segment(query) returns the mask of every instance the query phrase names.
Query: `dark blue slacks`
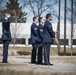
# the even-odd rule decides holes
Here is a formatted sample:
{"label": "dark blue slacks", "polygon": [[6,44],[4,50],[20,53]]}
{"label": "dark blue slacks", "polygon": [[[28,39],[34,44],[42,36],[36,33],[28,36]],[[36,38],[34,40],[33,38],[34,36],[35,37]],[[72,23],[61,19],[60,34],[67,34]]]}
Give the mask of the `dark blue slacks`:
{"label": "dark blue slacks", "polygon": [[8,40],[4,40],[3,43],[3,62],[7,62],[8,58],[8,53],[9,41]]}
{"label": "dark blue slacks", "polygon": [[36,56],[37,48],[37,44],[32,44],[32,50],[31,59],[31,63],[36,63]]}
{"label": "dark blue slacks", "polygon": [[38,63],[41,64],[42,64],[42,52],[43,46],[42,45],[38,47]]}
{"label": "dark blue slacks", "polygon": [[45,43],[44,46],[44,63],[46,64],[50,64],[50,43]]}

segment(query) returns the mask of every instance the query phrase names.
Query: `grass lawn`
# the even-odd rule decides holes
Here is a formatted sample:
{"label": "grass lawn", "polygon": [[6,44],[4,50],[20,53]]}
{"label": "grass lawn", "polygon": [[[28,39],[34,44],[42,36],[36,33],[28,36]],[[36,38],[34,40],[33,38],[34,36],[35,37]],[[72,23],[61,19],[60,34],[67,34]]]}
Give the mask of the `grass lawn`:
{"label": "grass lawn", "polygon": [[[27,55],[31,54],[32,47],[14,47],[16,48],[12,47],[9,47],[9,51],[12,53],[9,55],[15,55],[18,51],[21,52],[25,52],[24,56],[25,55],[29,54]],[[58,49],[56,47],[52,47],[50,50],[50,54],[53,55],[58,55]],[[62,47],[60,50],[60,52],[64,52],[64,48]],[[70,49],[68,48],[67,47],[66,52],[69,52],[70,54]],[[75,52],[76,54],[76,48],[73,48],[73,52]],[[0,47],[0,51],[2,51],[2,47]]]}

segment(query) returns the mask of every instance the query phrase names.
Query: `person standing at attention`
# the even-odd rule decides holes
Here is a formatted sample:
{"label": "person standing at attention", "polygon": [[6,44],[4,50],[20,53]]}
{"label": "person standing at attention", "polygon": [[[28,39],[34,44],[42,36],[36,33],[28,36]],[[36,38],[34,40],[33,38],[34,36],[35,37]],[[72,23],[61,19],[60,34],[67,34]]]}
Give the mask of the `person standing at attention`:
{"label": "person standing at attention", "polygon": [[38,64],[43,64],[42,61],[42,56],[43,44],[43,36],[44,38],[43,31],[44,24],[44,20],[41,16],[39,19],[38,31],[39,37],[41,40],[38,44]]}
{"label": "person standing at attention", "polygon": [[36,54],[38,47],[38,43],[40,40],[38,37],[38,30],[37,32],[38,28],[37,24],[38,22],[38,17],[36,16],[34,17],[33,18],[33,22],[31,26],[31,33],[30,40],[30,44],[32,44],[32,50],[31,59],[31,63],[37,64],[35,63],[37,63],[36,58]]}
{"label": "person standing at attention", "polygon": [[[43,40],[44,44],[44,65],[52,65],[54,64],[50,63],[50,47],[52,43],[53,45],[53,40],[54,40],[58,43],[57,37],[56,39],[55,36],[55,32],[53,30],[52,25],[50,21],[52,20],[52,17],[50,13],[49,12],[46,16],[46,20],[44,24],[44,36]],[[56,31],[56,33],[57,33],[57,32]]]}
{"label": "person standing at attention", "polygon": [[2,63],[8,63],[8,51],[9,43],[12,39],[10,29],[10,24],[12,20],[11,16],[9,12],[6,12],[5,15],[5,17],[2,23],[2,35],[3,47],[3,58]]}

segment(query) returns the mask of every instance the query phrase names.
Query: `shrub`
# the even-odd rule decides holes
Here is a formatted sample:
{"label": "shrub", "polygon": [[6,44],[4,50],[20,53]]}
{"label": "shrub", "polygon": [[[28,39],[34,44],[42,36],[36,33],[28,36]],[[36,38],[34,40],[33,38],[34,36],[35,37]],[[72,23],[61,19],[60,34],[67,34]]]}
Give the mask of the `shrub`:
{"label": "shrub", "polygon": [[[66,55],[69,56],[72,54],[70,52],[66,52]],[[63,56],[64,54],[64,52],[60,52],[59,55]],[[76,56],[76,52],[73,52],[72,55],[75,56]]]}
{"label": "shrub", "polygon": [[20,55],[30,55],[31,53],[32,52],[22,51],[18,51],[16,52]]}

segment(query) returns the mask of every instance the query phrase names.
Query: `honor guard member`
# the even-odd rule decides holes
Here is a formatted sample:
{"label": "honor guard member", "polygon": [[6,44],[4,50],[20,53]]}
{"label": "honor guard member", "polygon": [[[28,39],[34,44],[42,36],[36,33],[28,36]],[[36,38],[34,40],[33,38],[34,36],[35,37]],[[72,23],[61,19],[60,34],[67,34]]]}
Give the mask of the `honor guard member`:
{"label": "honor guard member", "polygon": [[12,38],[11,38],[10,25],[10,24],[12,20],[11,16],[9,12],[6,12],[5,15],[5,17],[2,23],[2,35],[3,47],[3,61],[1,62],[6,63],[8,63],[7,59],[8,61],[8,52],[9,42],[10,42]]}
{"label": "honor guard member", "polygon": [[44,21],[42,17],[40,17],[39,20],[38,31],[39,37],[41,40],[38,44],[38,64],[42,64],[42,55],[43,43],[43,27]]}
{"label": "honor guard member", "polygon": [[38,46],[38,41],[42,41],[38,38],[38,30],[37,32],[38,26],[37,25],[38,21],[38,17],[36,16],[37,17],[33,17],[33,22],[31,26],[31,33],[30,42],[32,45],[32,50],[31,59],[31,63],[36,63],[36,53]]}
{"label": "honor guard member", "polygon": [[44,24],[44,38],[43,43],[44,41],[44,64],[47,65],[54,65],[50,63],[50,47],[53,42],[53,40],[55,37],[55,32],[53,30],[52,25],[50,21],[52,20],[52,18],[51,14],[47,14],[46,16],[46,20]]}

